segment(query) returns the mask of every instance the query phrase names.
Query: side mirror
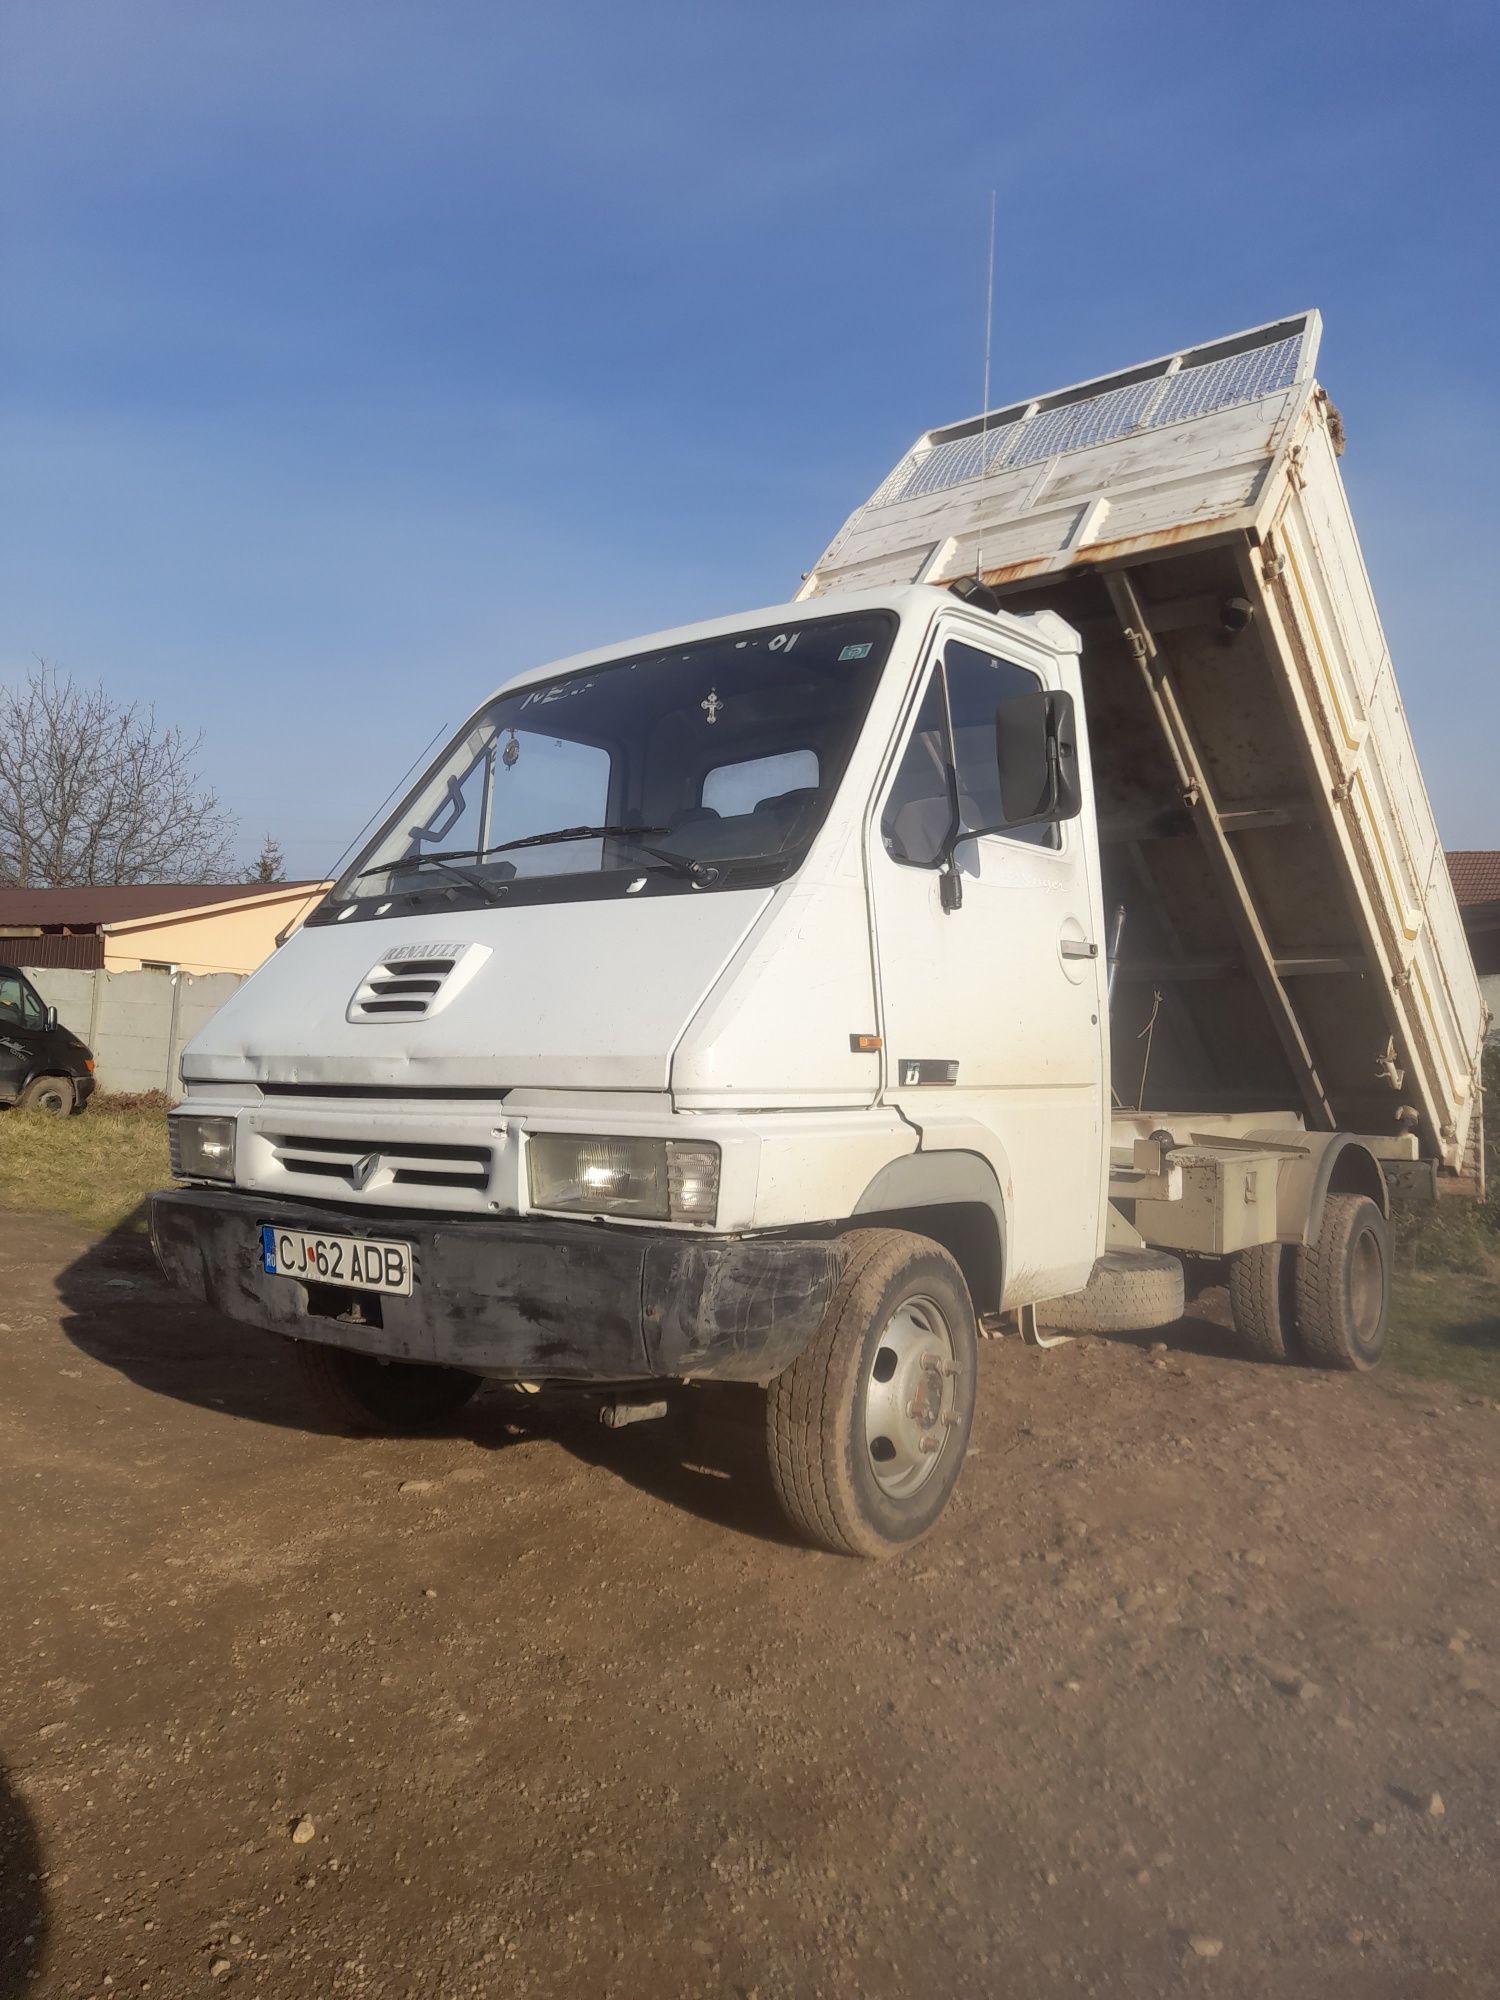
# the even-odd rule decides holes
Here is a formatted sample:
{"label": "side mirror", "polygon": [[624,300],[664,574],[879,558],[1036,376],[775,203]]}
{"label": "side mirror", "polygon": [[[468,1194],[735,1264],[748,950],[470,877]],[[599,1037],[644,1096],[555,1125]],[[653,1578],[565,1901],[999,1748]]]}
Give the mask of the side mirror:
{"label": "side mirror", "polygon": [[996,754],[1001,801],[1007,828],[1072,819],[1081,812],[1083,800],[1077,753],[1074,705],[1070,693],[1039,689],[1006,699],[995,710]]}
{"label": "side mirror", "polygon": [[56,1006],[46,1006],[44,1019],[45,1031],[54,1032],[58,1026],[58,1012]]}

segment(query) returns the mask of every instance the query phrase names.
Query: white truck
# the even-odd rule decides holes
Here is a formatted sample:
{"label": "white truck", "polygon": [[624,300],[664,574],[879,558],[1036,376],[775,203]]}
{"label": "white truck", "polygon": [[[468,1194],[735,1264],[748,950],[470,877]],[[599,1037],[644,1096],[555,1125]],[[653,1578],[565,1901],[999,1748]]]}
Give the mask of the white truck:
{"label": "white truck", "polygon": [[770,1473],[790,1520],[815,1545],[873,1557],[900,1550],[934,1523],[957,1482],[974,1408],[978,1330],[1012,1314],[1026,1336],[1165,1324],[1182,1312],[1185,1285],[1227,1280],[1235,1325],[1254,1355],[1362,1370],[1380,1358],[1389,1304],[1391,1192],[1461,1170],[1475,1115],[1484,1011],[1337,471],[1343,428],[1313,374],[1320,325],[1311,313],[925,434],[839,534],[795,600],[519,672],[474,712],[309,918],[188,1047],[170,1132],[177,1187],[154,1197],[153,1240],[170,1279],[227,1314],[293,1340],[310,1387],[350,1425],[403,1427],[441,1418],[485,1380],[579,1386],[619,1422],[656,1406],[663,1385],[717,1378],[765,1385]]}

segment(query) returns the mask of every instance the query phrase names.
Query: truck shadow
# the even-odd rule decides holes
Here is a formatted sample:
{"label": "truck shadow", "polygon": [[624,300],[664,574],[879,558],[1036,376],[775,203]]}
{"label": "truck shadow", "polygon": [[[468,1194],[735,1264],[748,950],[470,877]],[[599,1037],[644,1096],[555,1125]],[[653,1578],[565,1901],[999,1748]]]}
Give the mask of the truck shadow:
{"label": "truck shadow", "polygon": [[[63,1334],[87,1359],[114,1370],[150,1394],[242,1419],[314,1435],[346,1435],[320,1413],[301,1387],[290,1344],[277,1336],[237,1322],[185,1297],[162,1278],[145,1232],[145,1203],[107,1236],[93,1243],[56,1278]],[[512,1440],[520,1428],[486,1396],[448,1422],[429,1428],[423,1435],[470,1437],[492,1449]]]}
{"label": "truck shadow", "polygon": [[283,1342],[223,1317],[182,1297],[161,1279],[145,1230],[145,1203],[67,1266],[57,1277],[64,1335],[89,1359],[114,1369],[151,1394],[261,1422],[320,1434],[330,1430],[303,1401]]}
{"label": "truck shadow", "polygon": [[[154,1395],[251,1421],[318,1435],[344,1434],[320,1416],[303,1393],[288,1344],[185,1299],[161,1278],[144,1229],[145,1205],[67,1266],[57,1277],[64,1334],[81,1353]],[[498,1450],[525,1439],[544,1435],[583,1461],[708,1522],[762,1538],[789,1542],[766,1469],[759,1393],[736,1385],[704,1385],[674,1396],[667,1418],[621,1430],[607,1430],[598,1420],[598,1401],[554,1390],[536,1398],[488,1388],[450,1420],[423,1434],[467,1439],[483,1450]]]}
{"label": "truck shadow", "polygon": [[674,1394],[667,1417],[615,1432],[597,1423],[576,1423],[557,1435],[572,1455],[713,1526],[789,1547],[803,1547],[783,1517],[771,1481],[765,1441],[764,1394],[752,1385],[702,1383]]}
{"label": "truck shadow", "polygon": [[1154,1347],[1216,1359],[1239,1361],[1247,1365],[1259,1365],[1246,1352],[1229,1319],[1227,1292],[1217,1286],[1190,1300],[1182,1318],[1170,1325],[1147,1330],[1100,1333],[1097,1337],[1114,1344],[1149,1350]]}
{"label": "truck shadow", "polygon": [[42,1968],[47,1940],[48,1922],[41,1845],[35,1824],[4,1766],[0,1766],[0,2000],[16,2000],[36,1979]]}

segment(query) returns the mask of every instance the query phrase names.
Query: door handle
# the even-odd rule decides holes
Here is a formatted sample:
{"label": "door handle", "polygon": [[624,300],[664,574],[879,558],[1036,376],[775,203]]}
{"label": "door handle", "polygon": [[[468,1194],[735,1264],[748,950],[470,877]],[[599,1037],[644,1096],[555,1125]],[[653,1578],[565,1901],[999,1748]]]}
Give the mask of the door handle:
{"label": "door handle", "polygon": [[1093,959],[1098,957],[1098,945],[1093,941],[1063,937],[1058,944],[1061,956],[1067,959]]}

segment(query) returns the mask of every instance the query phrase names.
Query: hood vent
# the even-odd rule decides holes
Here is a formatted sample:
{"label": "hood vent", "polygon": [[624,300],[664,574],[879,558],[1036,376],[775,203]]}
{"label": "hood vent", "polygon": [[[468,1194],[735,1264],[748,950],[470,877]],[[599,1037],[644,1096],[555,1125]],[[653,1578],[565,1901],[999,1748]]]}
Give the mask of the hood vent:
{"label": "hood vent", "polygon": [[413,1022],[426,1019],[448,1005],[470,982],[492,953],[487,945],[468,943],[412,943],[393,947],[370,969],[351,999],[345,1017],[351,1022]]}

